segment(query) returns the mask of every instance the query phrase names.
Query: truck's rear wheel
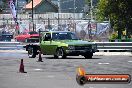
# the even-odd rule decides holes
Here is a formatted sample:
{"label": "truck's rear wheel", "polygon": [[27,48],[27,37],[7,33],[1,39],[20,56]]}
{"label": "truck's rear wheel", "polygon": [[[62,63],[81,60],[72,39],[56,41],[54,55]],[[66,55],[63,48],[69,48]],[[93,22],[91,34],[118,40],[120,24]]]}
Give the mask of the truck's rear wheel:
{"label": "truck's rear wheel", "polygon": [[66,58],[66,56],[64,50],[62,48],[58,48],[56,51],[56,55],[55,53],[54,58],[63,59],[61,58]]}
{"label": "truck's rear wheel", "polygon": [[29,58],[35,58],[36,56],[36,52],[34,48],[33,47],[29,47],[28,50],[28,54]]}

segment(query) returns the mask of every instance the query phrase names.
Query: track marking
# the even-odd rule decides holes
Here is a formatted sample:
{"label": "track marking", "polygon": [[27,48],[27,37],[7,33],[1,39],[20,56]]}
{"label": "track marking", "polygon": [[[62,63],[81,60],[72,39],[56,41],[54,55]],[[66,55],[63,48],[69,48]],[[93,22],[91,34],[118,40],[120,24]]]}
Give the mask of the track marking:
{"label": "track marking", "polygon": [[72,65],[75,67],[78,67],[78,65],[76,64]]}
{"label": "track marking", "polygon": [[46,77],[50,78],[54,78],[56,76],[52,75],[49,75]]}
{"label": "track marking", "polygon": [[97,63],[101,65],[103,64],[107,65],[111,63]]}
{"label": "track marking", "polygon": [[43,70],[41,69],[35,69],[33,70],[39,71]]}
{"label": "track marking", "polygon": [[132,62],[132,61],[128,61],[128,62]]}

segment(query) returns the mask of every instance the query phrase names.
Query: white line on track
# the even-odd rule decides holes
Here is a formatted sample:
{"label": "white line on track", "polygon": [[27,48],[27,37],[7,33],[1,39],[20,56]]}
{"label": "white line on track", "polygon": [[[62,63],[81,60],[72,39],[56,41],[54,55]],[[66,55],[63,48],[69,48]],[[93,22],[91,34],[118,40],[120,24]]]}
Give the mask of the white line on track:
{"label": "white line on track", "polygon": [[39,71],[43,70],[41,69],[35,69],[33,70]]}
{"label": "white line on track", "polygon": [[132,62],[132,61],[128,61],[128,62]]}
{"label": "white line on track", "polygon": [[107,65],[111,63],[97,63],[100,65],[104,64]]}
{"label": "white line on track", "polygon": [[56,76],[52,75],[49,75],[46,77],[50,78],[54,78]]}

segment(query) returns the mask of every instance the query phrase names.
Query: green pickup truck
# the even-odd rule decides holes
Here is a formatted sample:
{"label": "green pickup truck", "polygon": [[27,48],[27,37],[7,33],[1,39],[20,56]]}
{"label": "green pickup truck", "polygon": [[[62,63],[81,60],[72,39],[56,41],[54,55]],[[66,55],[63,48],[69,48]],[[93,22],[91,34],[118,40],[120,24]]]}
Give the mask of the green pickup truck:
{"label": "green pickup truck", "polygon": [[97,50],[97,45],[91,42],[81,40],[77,37],[75,33],[67,31],[50,31],[48,32],[43,32],[40,34],[41,38],[40,39],[40,43],[37,45],[27,45],[26,48],[27,52],[28,50],[28,54],[30,58],[35,58],[38,53],[38,50],[40,50],[42,54],[47,55],[54,55],[54,58],[66,58],[66,56],[77,56],[81,55],[85,57],[86,58],[92,58],[94,52],[95,53]]}

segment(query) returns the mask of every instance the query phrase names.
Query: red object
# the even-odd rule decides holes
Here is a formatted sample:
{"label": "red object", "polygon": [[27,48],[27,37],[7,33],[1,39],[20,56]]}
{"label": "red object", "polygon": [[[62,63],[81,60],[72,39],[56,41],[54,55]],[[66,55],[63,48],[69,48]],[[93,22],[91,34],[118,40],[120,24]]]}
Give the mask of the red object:
{"label": "red object", "polygon": [[19,25],[16,25],[16,30],[19,30]]}
{"label": "red object", "polygon": [[24,33],[17,36],[15,36],[15,40],[21,42],[25,42],[27,40],[25,39],[34,38],[39,38],[39,34],[37,32],[33,31],[31,32],[24,32]]}
{"label": "red object", "polygon": [[19,70],[20,73],[28,73],[24,71],[24,68],[23,59],[21,59],[21,62]]}

